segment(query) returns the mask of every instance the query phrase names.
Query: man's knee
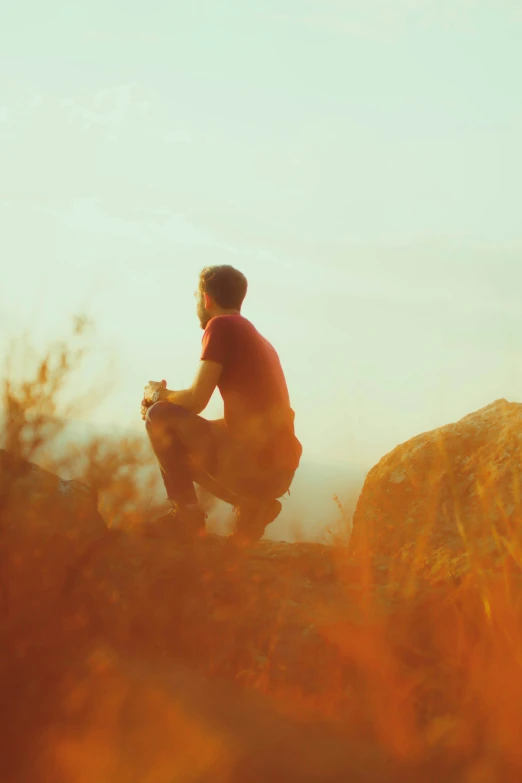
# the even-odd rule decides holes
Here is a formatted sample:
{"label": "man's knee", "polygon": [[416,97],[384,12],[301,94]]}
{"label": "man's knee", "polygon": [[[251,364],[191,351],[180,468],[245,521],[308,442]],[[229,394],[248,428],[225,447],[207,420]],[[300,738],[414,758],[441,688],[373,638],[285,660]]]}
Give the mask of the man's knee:
{"label": "man's knee", "polygon": [[189,413],[185,408],[167,401],[158,401],[149,408],[146,415],[146,425],[147,429],[157,423],[172,423],[182,418],[186,418]]}

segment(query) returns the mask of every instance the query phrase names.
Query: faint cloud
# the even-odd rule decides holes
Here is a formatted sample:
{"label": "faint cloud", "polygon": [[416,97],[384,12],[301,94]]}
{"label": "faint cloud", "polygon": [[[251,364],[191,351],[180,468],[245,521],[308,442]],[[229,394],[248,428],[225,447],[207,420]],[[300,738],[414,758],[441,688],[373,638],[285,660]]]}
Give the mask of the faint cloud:
{"label": "faint cloud", "polygon": [[101,90],[81,102],[71,99],[65,99],[64,105],[69,108],[73,117],[77,117],[88,126],[96,124],[110,128],[119,128],[137,117],[149,114],[154,103],[154,96],[148,91],[143,89],[135,82]]}
{"label": "faint cloud", "polygon": [[487,12],[503,17],[509,22],[522,22],[522,11],[518,5],[508,0],[451,0],[444,2],[437,0],[368,0],[363,3],[358,0],[305,0],[297,10],[284,11],[284,7],[267,15],[275,22],[296,25],[319,31],[380,39],[404,33],[413,28],[432,26],[458,28],[465,31],[473,29],[477,15]]}
{"label": "faint cloud", "polygon": [[167,131],[163,137],[164,141],[170,144],[193,144],[193,138],[187,131],[181,130],[173,130],[171,131]]}
{"label": "faint cloud", "polygon": [[[120,200],[128,199],[133,182],[138,193],[143,194],[144,183],[153,183],[157,190],[170,190],[171,181],[166,169],[175,167],[177,162],[188,170],[184,150],[195,141],[190,131],[162,96],[136,82],[129,82],[105,88],[92,93],[65,96],[35,91],[19,93],[14,100],[0,104],[0,138],[3,154],[2,191],[10,197],[22,194],[31,199],[38,194],[47,203],[114,190]],[[157,164],[168,159],[168,167]]]}
{"label": "faint cloud", "polygon": [[0,105],[0,124],[7,124],[10,120],[12,116],[13,112],[12,108],[8,106],[4,105]]}
{"label": "faint cloud", "polygon": [[104,211],[100,202],[94,198],[78,199],[68,210],[49,210],[60,219],[67,230],[109,235],[114,238],[130,239],[143,244],[153,244],[159,240],[190,246],[215,244],[214,239],[210,233],[192,223],[183,215],[168,209],[158,210],[143,210],[134,213],[134,219],[127,219],[112,215]]}
{"label": "faint cloud", "polygon": [[112,44],[130,43],[133,44],[144,44],[157,43],[162,39],[162,35],[140,30],[123,30],[118,31],[112,30],[104,30],[100,28],[92,28],[85,30],[84,34],[87,39],[93,41]]}
{"label": "faint cloud", "polygon": [[70,135],[75,129],[106,131],[113,134],[123,131],[133,135],[146,135],[167,141],[185,144],[191,142],[191,137],[187,129],[181,124],[173,127],[162,98],[153,91],[145,88],[135,81],[101,89],[91,94],[71,97],[50,95],[33,92],[19,96],[18,100],[0,106],[0,123],[5,125],[9,124],[15,133],[30,123],[34,125],[38,121],[60,125],[62,135],[67,129]]}

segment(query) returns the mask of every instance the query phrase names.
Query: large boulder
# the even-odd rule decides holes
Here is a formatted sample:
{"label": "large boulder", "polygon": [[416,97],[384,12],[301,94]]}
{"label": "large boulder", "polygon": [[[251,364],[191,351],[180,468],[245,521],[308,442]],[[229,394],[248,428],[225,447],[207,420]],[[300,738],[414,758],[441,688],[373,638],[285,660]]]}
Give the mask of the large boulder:
{"label": "large boulder", "polygon": [[95,543],[106,536],[107,528],[97,509],[97,497],[95,492],[80,482],[63,480],[43,469],[4,450],[0,450],[0,537],[1,591],[4,610],[20,616],[21,612],[33,615],[35,621],[42,606],[51,604],[60,598],[71,572]]}
{"label": "large boulder", "polygon": [[453,424],[421,434],[396,448],[388,454],[369,472],[354,514],[351,546],[353,551],[360,550],[367,542],[372,552],[405,559],[410,555],[432,561],[437,553],[461,559],[461,565],[468,567],[474,557],[498,559],[507,552],[520,532],[522,476],[521,450],[522,444],[522,405],[501,399]]}

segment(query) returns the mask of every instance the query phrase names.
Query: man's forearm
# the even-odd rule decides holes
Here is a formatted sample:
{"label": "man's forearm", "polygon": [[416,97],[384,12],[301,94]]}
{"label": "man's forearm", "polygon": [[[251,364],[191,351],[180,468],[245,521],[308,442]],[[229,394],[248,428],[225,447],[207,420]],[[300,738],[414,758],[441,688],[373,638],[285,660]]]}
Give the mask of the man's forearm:
{"label": "man's forearm", "polygon": [[190,411],[196,412],[196,402],[194,398],[194,394],[192,389],[178,391],[166,390],[163,399],[180,406]]}

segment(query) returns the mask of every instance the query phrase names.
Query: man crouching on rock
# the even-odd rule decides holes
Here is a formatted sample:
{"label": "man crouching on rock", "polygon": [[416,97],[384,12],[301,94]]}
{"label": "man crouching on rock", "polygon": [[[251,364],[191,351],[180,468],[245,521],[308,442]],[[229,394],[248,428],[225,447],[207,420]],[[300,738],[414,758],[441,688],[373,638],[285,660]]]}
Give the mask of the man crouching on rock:
{"label": "man crouching on rock", "polygon": [[[159,463],[172,511],[147,526],[151,535],[165,536],[187,542],[204,535],[206,514],[199,505],[194,486],[194,481],[214,496],[232,505],[236,513],[233,539],[239,543],[251,543],[261,538],[266,528],[281,512],[281,503],[277,500],[288,491],[301,458],[302,448],[294,433],[294,416],[283,371],[275,349],[240,312],[247,290],[247,280],[243,274],[229,265],[206,267],[201,273],[197,293],[197,313],[203,331],[201,361],[192,388],[179,391],[168,390],[162,382],[149,382],[142,405],[142,414],[151,444]],[[199,415],[206,407],[217,385],[224,402],[224,419],[210,422]]]}

